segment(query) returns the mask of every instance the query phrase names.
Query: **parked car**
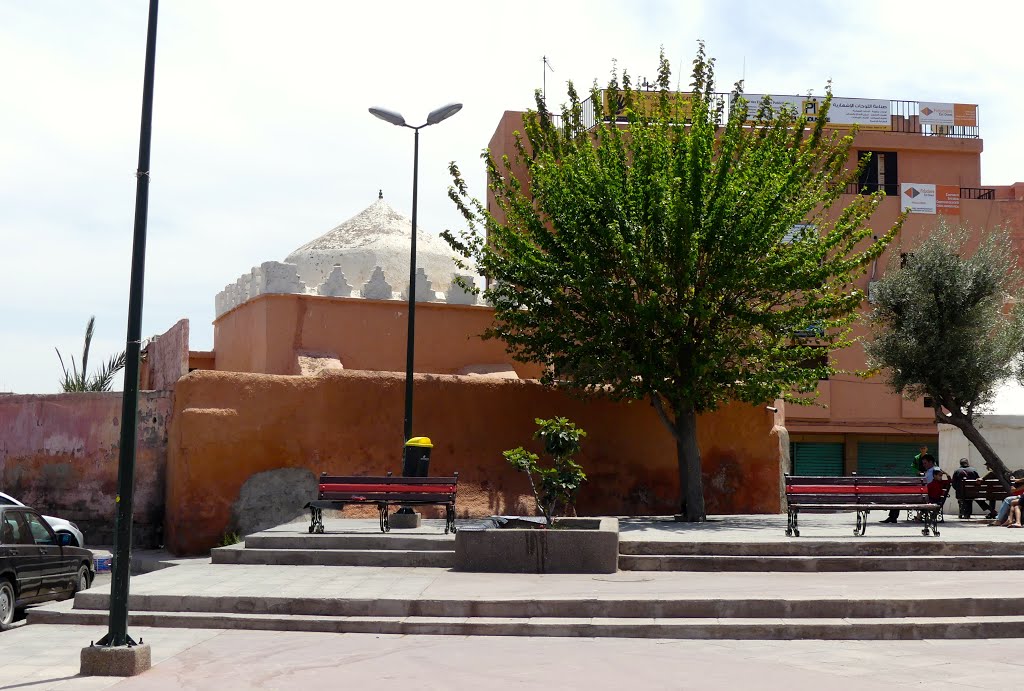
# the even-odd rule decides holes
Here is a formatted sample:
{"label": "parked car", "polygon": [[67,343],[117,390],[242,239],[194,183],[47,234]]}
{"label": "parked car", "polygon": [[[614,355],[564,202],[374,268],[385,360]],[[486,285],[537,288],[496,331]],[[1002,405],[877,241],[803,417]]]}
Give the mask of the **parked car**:
{"label": "parked car", "polygon": [[13,621],[15,611],[29,604],[72,597],[77,592],[88,588],[94,579],[93,558],[91,551],[69,544],[71,537],[68,533],[58,536],[42,516],[32,509],[20,506],[0,505],[0,631]]}
{"label": "parked car", "polygon": [[[65,533],[73,537],[69,545],[80,547],[85,547],[84,537],[77,525],[67,520],[51,516],[43,515],[43,517],[58,535]],[[26,505],[9,495],[0,492],[0,506],[8,505],[25,507]]]}

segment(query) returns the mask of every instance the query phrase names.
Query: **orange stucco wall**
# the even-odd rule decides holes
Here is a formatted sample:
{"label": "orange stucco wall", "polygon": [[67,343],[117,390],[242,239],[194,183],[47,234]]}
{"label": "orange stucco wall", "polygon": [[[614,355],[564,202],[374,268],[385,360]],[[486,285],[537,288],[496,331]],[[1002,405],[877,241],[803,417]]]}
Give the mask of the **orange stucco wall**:
{"label": "orange stucco wall", "polygon": [[[179,380],[168,438],[166,546],[177,554],[197,554],[217,544],[229,526],[231,511],[244,481],[257,472],[289,467],[349,474],[381,474],[400,471],[404,378],[401,374],[345,370],[307,377],[196,371]],[[578,497],[580,514],[666,514],[674,512],[678,488],[674,442],[648,404],[576,399],[529,381],[418,374],[415,381],[414,434],[433,438],[432,476],[460,472],[458,514],[464,517],[531,511],[526,477],[513,471],[500,455],[503,450],[533,443],[534,417],[567,416],[589,433],[580,460],[590,479]],[[704,461],[708,513],[779,511],[780,446],[773,430],[776,419],[762,407],[734,405],[699,419],[698,430]]]}
{"label": "orange stucco wall", "polygon": [[[300,295],[268,294],[259,296],[222,315],[215,323],[215,367],[220,371],[284,374],[297,374],[296,354],[301,351],[326,353],[336,355],[345,369],[404,372],[406,363],[407,302]],[[433,303],[416,303],[416,328],[415,371],[454,374],[468,366],[508,364],[521,378],[537,378],[541,372],[536,366],[514,363],[501,340],[483,340],[480,336],[493,320],[493,309],[481,306],[468,306]]]}

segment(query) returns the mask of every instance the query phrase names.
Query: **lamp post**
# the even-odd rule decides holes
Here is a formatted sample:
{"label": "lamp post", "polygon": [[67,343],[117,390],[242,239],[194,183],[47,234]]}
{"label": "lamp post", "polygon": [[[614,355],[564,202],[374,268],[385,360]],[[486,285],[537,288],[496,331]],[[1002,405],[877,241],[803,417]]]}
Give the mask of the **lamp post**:
{"label": "lamp post", "polygon": [[419,126],[410,126],[401,114],[387,109],[374,107],[369,108],[369,112],[376,117],[394,125],[414,130],[414,151],[412,201],[412,222],[410,267],[408,297],[408,316],[405,391],[404,426],[404,441],[408,441],[412,436],[412,427],[413,405],[412,401],[415,321],[416,275],[417,211],[417,192],[419,131],[428,126],[437,124],[457,113],[463,106],[459,103],[451,103],[430,112],[425,123]]}

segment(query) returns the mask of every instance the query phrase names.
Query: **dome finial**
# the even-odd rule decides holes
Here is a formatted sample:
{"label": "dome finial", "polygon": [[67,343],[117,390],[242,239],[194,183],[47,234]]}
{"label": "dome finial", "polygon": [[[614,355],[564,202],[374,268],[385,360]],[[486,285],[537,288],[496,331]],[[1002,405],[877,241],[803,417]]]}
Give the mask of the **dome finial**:
{"label": "dome finial", "polygon": [[380,191],[379,189],[378,199],[381,200],[383,199],[382,188]]}

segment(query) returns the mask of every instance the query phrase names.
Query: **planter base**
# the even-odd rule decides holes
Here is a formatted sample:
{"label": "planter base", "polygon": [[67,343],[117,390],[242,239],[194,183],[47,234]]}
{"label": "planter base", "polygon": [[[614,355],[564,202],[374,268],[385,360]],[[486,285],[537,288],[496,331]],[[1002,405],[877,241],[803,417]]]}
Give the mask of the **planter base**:
{"label": "planter base", "polygon": [[618,520],[614,518],[564,518],[555,520],[555,528],[515,528],[461,529],[456,536],[455,571],[510,573],[615,573],[618,569]]}

